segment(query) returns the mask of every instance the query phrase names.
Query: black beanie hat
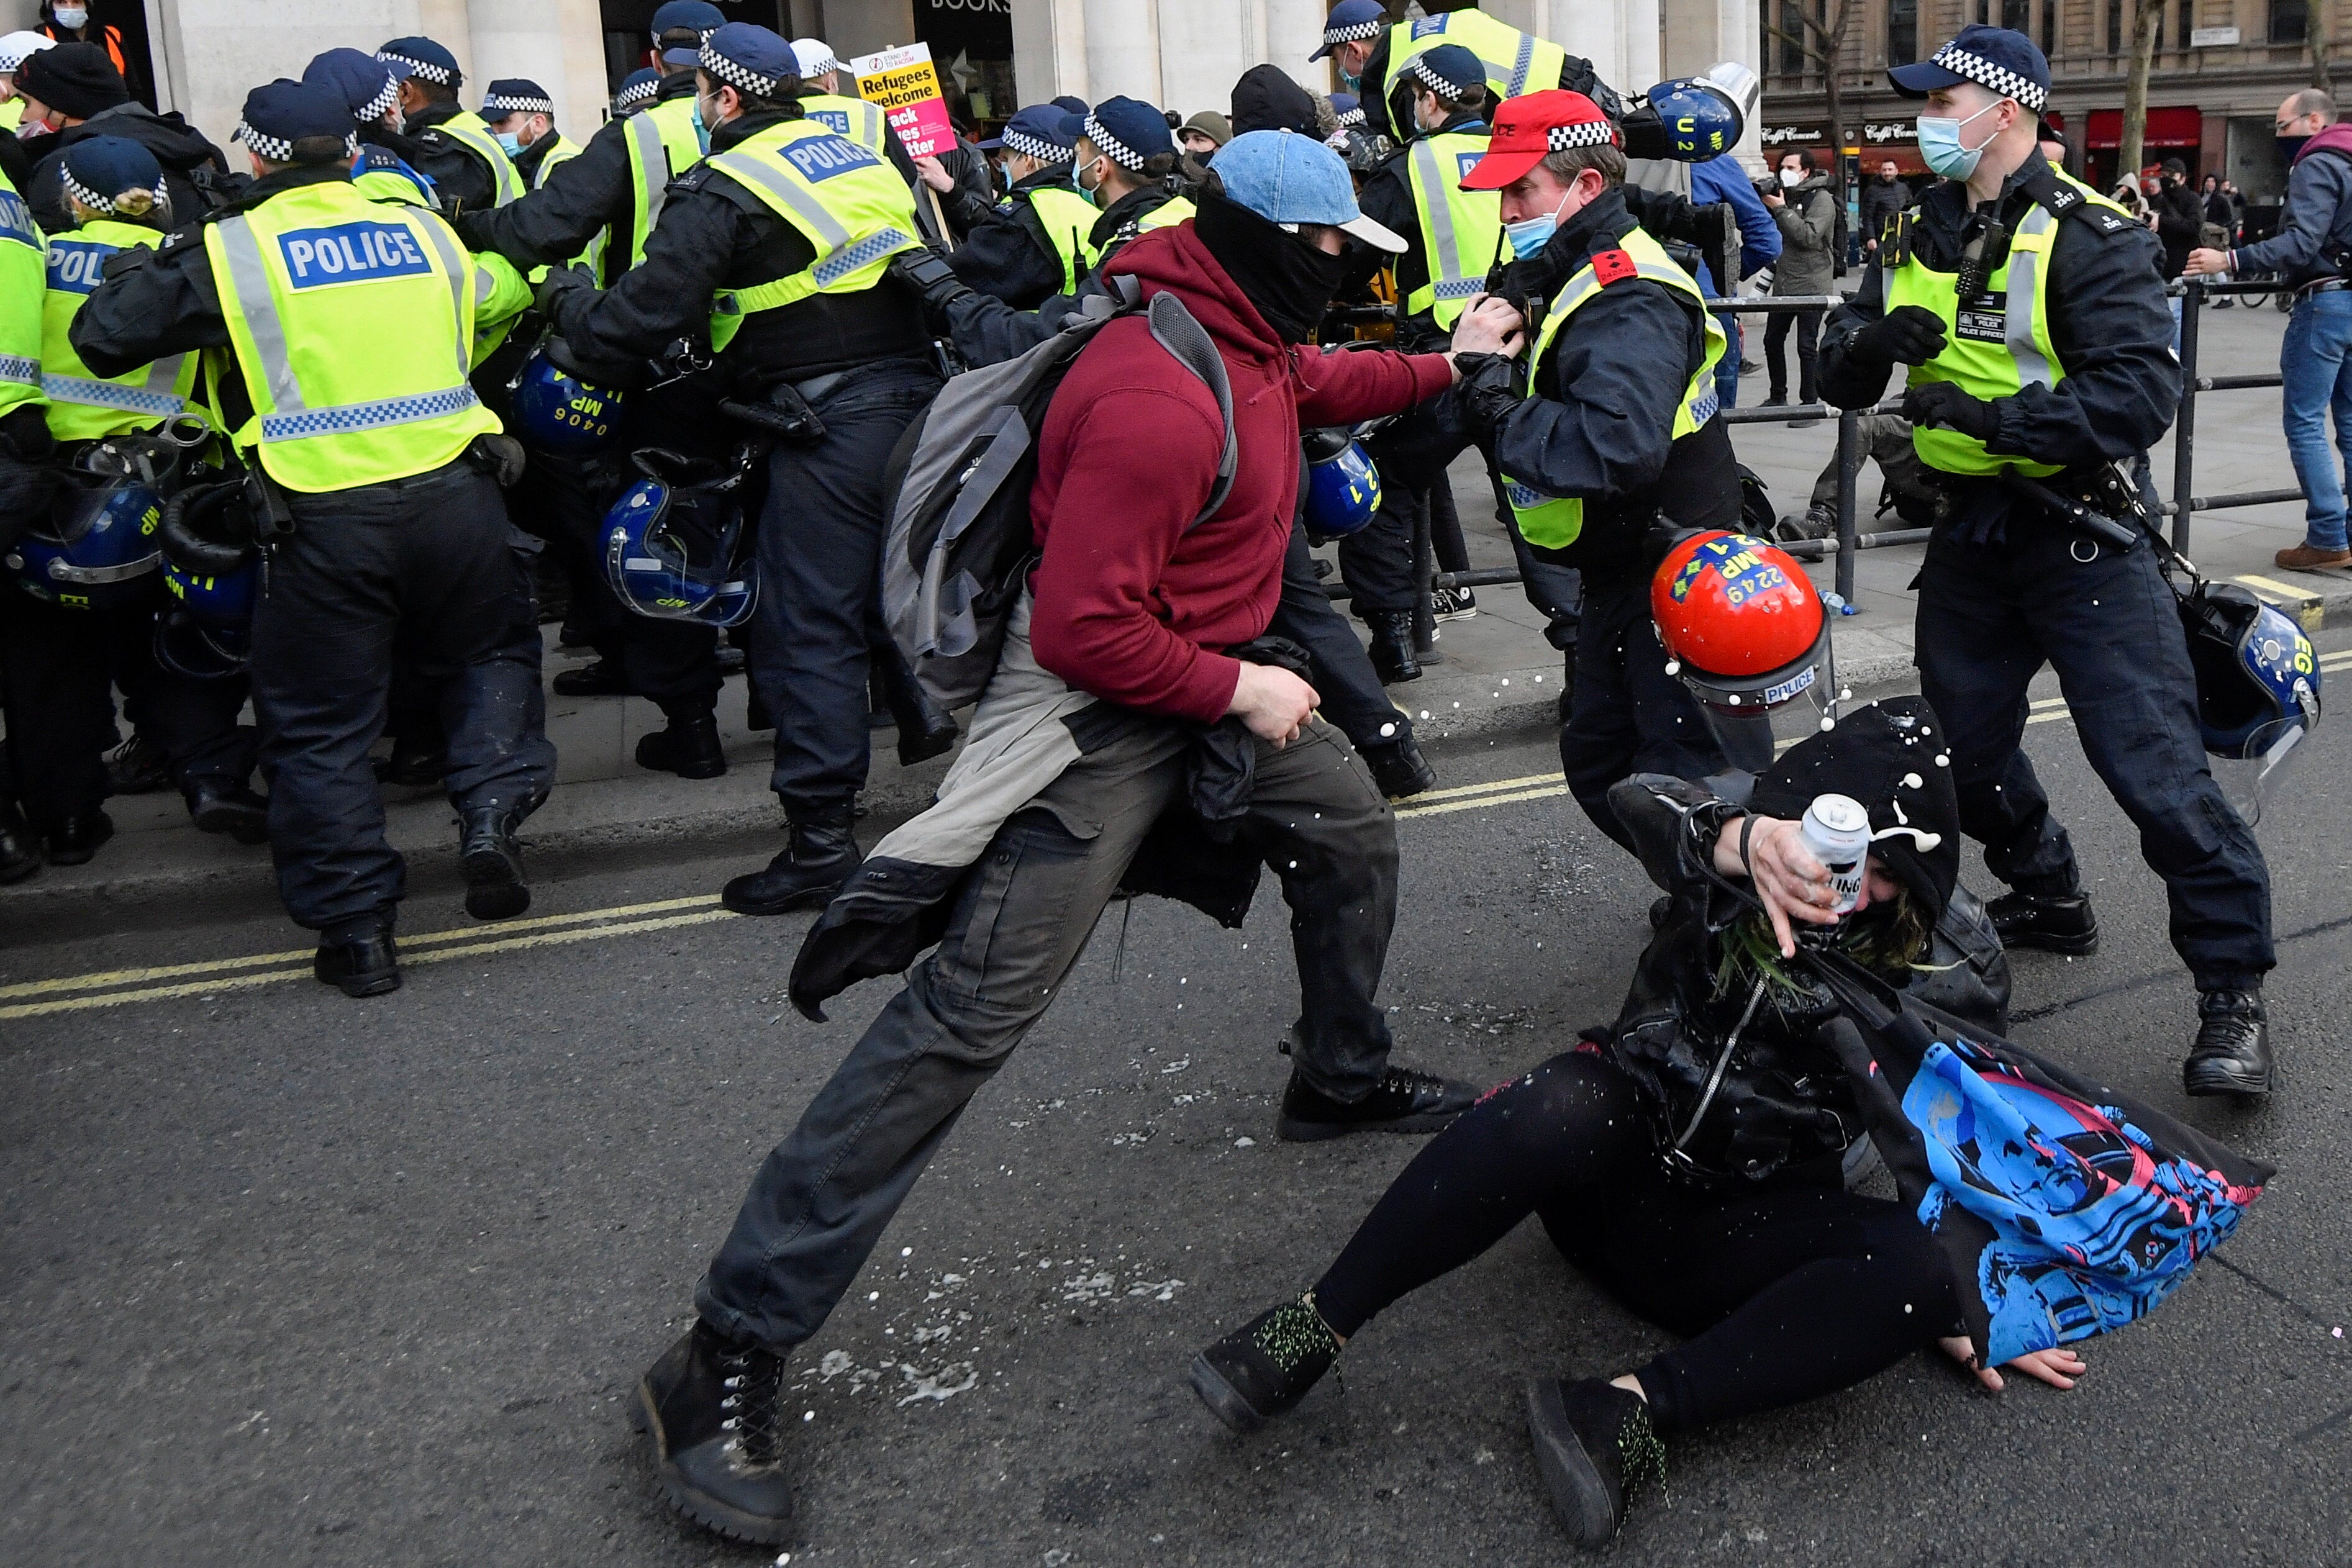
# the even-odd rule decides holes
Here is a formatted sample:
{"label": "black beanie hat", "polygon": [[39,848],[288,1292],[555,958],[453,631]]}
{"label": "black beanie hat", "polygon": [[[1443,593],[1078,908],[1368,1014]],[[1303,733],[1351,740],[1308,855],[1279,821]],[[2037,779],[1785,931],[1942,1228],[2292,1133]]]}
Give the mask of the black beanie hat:
{"label": "black beanie hat", "polygon": [[129,101],[131,96],[105,48],[93,43],[65,43],[26,57],[18,67],[16,80],[19,92],[74,120],[85,120]]}
{"label": "black beanie hat", "polygon": [[1900,696],[1882,700],[1841,716],[1832,729],[1810,737],[1790,749],[1756,780],[1749,805],[1759,814],[1799,821],[1817,794],[1845,794],[1866,808],[1874,841],[1871,852],[1882,858],[1890,874],[1916,898],[1931,923],[1945,912],[1958,879],[1961,852],[1957,799],[1943,727],[1923,696]]}

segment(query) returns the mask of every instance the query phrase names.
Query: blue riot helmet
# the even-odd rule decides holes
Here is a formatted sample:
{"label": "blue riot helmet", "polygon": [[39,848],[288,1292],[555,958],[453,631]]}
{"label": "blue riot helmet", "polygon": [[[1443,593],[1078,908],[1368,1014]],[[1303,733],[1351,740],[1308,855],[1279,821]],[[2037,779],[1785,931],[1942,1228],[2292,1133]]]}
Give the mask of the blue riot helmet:
{"label": "blue riot helmet", "polygon": [[1753,73],[1735,63],[1712,68],[1706,76],[1669,79],[1655,85],[1626,110],[1622,123],[1624,153],[1630,159],[1699,162],[1729,152],[1736,146],[1754,112],[1759,95]]}
{"label": "blue riot helmet", "polygon": [[511,387],[516,435],[533,452],[570,458],[593,457],[607,449],[615,437],[625,392],[589,383],[572,370],[561,340],[551,336],[523,362]]}
{"label": "blue riot helmet", "polygon": [[152,596],[163,559],[154,538],[162,506],[154,489],[128,479],[107,481],[89,475],[78,475],[85,483],[70,484],[46,516],[25,530],[0,559],[26,592],[66,609],[103,611],[138,603]]}
{"label": "blue riot helmet", "polygon": [[635,453],[632,462],[642,476],[624,493],[608,514],[604,527],[606,578],[623,602],[635,612],[652,618],[692,621],[720,627],[738,625],[751,614],[758,598],[758,570],[751,554],[741,495],[751,465],[689,457],[665,448]]}
{"label": "blue riot helmet", "polygon": [[1377,466],[1347,427],[1308,430],[1303,434],[1302,444],[1307,465],[1306,524],[1310,535],[1319,538],[1340,538],[1360,532],[1370,523],[1381,503],[1381,483]]}
{"label": "blue riot helmet", "polygon": [[155,631],[155,656],[165,668],[192,678],[220,678],[243,669],[248,649],[250,624],[259,593],[262,569],[247,504],[245,480],[237,477],[186,486],[164,505],[155,536],[164,557],[163,583],[173,602]]}
{"label": "blue riot helmet", "polygon": [[2263,789],[2316,727],[2321,712],[2321,674],[2315,647],[2297,623],[2241,586],[2200,581],[2180,603],[2197,683],[2200,733],[2206,750],[2218,760],[2214,772],[2242,817],[2251,823],[2260,821]]}

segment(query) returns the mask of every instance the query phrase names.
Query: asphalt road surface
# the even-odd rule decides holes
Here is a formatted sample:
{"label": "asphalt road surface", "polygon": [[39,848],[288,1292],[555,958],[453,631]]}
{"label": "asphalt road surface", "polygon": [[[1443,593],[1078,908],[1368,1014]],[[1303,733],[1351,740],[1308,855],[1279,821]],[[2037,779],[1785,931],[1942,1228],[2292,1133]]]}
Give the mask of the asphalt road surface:
{"label": "asphalt road surface", "polygon": [[[778,1560],[683,1527],[662,1505],[625,1409],[637,1375],[689,1320],[691,1288],[755,1166],[890,990],[869,981],[816,1027],[790,1011],[782,987],[806,919],[735,920],[716,909],[718,882],[772,852],[770,838],[671,864],[663,847],[542,870],[529,921],[472,927],[447,883],[412,890],[405,989],[354,1003],[309,979],[307,943],[269,910],[66,921],[0,936],[0,1563],[47,1564],[747,1564]],[[803,1564],[1402,1564],[1567,1562],[1529,1458],[1517,1386],[1528,1370],[1609,1375],[1645,1360],[1662,1335],[1596,1296],[1530,1227],[1374,1322],[1292,1419],[1248,1441],[1218,1428],[1181,1383],[1194,1348],[1315,1277],[1418,1142],[1387,1135],[1292,1147],[1271,1133],[1295,992],[1281,903],[1269,888],[1238,936],[1172,904],[1114,905],[1061,1001],[962,1121],[841,1310],[791,1364]],[[2020,1038],[2219,1132],[2281,1173],[2236,1237],[2152,1319],[2089,1346],[2090,1376],[2070,1395],[2020,1382],[1995,1397],[1924,1355],[1843,1395],[1675,1441],[1669,1496],[1643,1500],[1610,1556],[1616,1563],[2322,1563],[2352,1562],[2352,1178],[2347,1176],[2352,939],[2352,720],[2334,716],[2265,821],[2284,960],[2267,992],[2286,1082],[2269,1105],[2247,1111],[2179,1096],[2193,994],[2166,942],[2163,894],[2059,715],[2042,708],[2029,740],[2093,881],[2106,938],[2095,958],[2017,960]],[[1404,1061],[1490,1082],[1513,1074],[1614,1012],[1646,928],[1647,886],[1564,797],[1549,744],[1470,744],[1438,758],[1448,793],[1405,814],[1402,911],[1386,989]]]}

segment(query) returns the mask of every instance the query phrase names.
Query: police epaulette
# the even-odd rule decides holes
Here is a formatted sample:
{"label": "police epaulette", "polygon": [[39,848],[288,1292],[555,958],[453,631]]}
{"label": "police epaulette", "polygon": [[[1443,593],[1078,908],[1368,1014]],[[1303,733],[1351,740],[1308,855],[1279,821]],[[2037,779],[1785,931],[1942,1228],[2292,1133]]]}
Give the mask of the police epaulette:
{"label": "police epaulette", "polygon": [[2128,215],[2088,199],[2081,189],[2064,181],[2046,162],[2021,182],[2017,189],[2055,216],[2075,218],[2102,237],[2145,227]]}
{"label": "police epaulette", "polygon": [[692,191],[699,190],[712,171],[709,163],[697,163],[683,173],[674,177],[670,183],[670,189]]}

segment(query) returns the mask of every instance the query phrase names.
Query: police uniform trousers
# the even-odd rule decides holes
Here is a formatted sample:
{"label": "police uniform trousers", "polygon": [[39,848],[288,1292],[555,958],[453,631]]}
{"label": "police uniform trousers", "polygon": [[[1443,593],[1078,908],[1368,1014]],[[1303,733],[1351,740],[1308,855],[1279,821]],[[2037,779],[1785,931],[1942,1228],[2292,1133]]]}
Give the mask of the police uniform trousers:
{"label": "police uniform trousers", "polygon": [[97,810],[109,792],[104,753],[119,740],[111,694],[118,681],[125,695],[125,714],[165,756],[172,782],[183,788],[203,777],[242,784],[255,768],[256,732],[237,723],[247,690],[243,676],[201,681],[161,669],[151,652],[157,614],[149,607],[84,611],[58,607],[11,588],[0,589],[0,651],[9,754],[16,795],[32,826],[46,832],[66,818]]}
{"label": "police uniform trousers", "polygon": [[1303,523],[1296,519],[1285,559],[1280,599],[1268,628],[1269,634],[1294,642],[1307,652],[1320,715],[1339,727],[1359,750],[1411,737],[1412,722],[1389,697],[1355,629],[1332,602],[1315,570]]}
{"label": "police uniform trousers", "polygon": [[1651,573],[1637,564],[1583,573],[1584,598],[1574,656],[1575,674],[1570,713],[1559,737],[1562,766],[1571,793],[1597,828],[1629,852],[1639,852],[1606,799],[1611,787],[1637,772],[1658,773],[1696,781],[1727,771],[1727,763],[1697,702],[1676,676],[1666,674],[1667,655],[1659,643],[1650,608]]}
{"label": "police uniform trousers", "polygon": [[879,572],[887,524],[882,497],[883,472],[901,434],[940,389],[940,376],[927,361],[897,359],[802,385],[826,434],[813,444],[779,444],[772,452],[756,543],[761,586],[748,660],[754,694],[776,726],[772,786],[788,810],[845,806],[865,784],[869,759],[869,643],[879,623]]}
{"label": "police uniform trousers", "polygon": [[[1003,826],[956,889],[946,931],[805,1109],[796,1128],[765,1159],[696,1297],[700,1314],[720,1331],[782,1348],[812,1336],[856,1275],[899,1205],[975,1093],[999,1070],[1058,992],[1154,823],[1182,794],[1196,727],[1172,722],[1135,727],[1082,758]],[[1302,1002],[1291,1040],[1297,1071],[1323,1093],[1352,1102],[1374,1089],[1385,1070],[1391,1041],[1384,1013],[1374,998],[1394,920],[1398,860],[1394,818],[1361,760],[1333,727],[1316,719],[1286,747],[1256,742],[1254,797],[1236,838],[1278,873],[1288,906]]]}
{"label": "police uniform trousers", "polygon": [[282,900],[297,923],[339,939],[387,921],[404,889],[404,862],[383,838],[384,811],[367,753],[384,729],[396,656],[408,663],[423,689],[432,691],[448,746],[444,787],[460,810],[491,806],[527,813],[543,800],[553,780],[555,752],[545,735],[536,606],[529,569],[535,544],[512,528],[495,482],[464,460],[403,480],[313,495],[288,492],[296,532],[274,548],[256,619],[250,671],[270,800],[269,831]]}
{"label": "police uniform trousers", "polygon": [[1962,545],[1941,527],[1932,538],[1920,580],[1916,655],[1924,691],[1949,737],[1962,830],[1982,844],[1989,870],[2026,892],[2068,894],[2079,886],[2074,854],[2021,746],[2028,714],[2028,684],[2045,664],[2054,668],[2087,760],[2139,831],[2143,857],[2168,884],[2171,939],[2201,989],[2252,988],[2274,964],[2267,869],[2256,841],[2212,778],[2200,740],[2194,675],[2174,597],[2147,543],[2121,553],[2103,543],[2087,562],[2091,543],[2043,518],[2011,513],[2002,544]]}

